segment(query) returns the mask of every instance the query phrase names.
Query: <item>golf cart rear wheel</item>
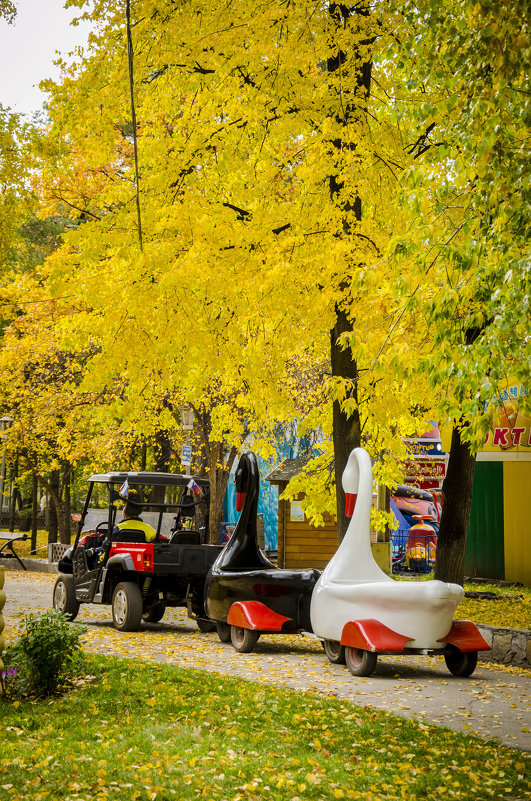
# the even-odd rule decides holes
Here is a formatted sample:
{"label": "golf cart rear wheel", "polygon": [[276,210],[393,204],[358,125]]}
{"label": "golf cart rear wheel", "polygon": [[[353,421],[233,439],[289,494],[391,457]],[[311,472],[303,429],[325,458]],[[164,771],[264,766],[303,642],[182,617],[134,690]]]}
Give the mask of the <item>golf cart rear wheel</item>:
{"label": "golf cart rear wheel", "polygon": [[330,640],[323,640],[323,649],[330,662],[334,664],[345,664],[345,647],[339,644],[339,642]]}
{"label": "golf cart rear wheel", "polygon": [[61,575],[56,581],[53,592],[53,605],[54,609],[68,616],[71,621],[75,619],[79,611],[80,605],[75,596],[75,588],[73,576],[69,575]]}
{"label": "golf cart rear wheel", "polygon": [[165,613],[166,609],[166,604],[162,601],[158,600],[143,612],[142,618],[145,622],[156,623],[160,621],[163,617]]}
{"label": "golf cart rear wheel", "polygon": [[121,631],[136,631],[140,627],[143,611],[143,603],[141,593],[137,584],[133,582],[121,582],[116,587],[113,594],[112,603],[112,611],[114,627]]}
{"label": "golf cart rear wheel", "polygon": [[216,622],[216,628],[219,640],[223,643],[227,643],[231,641],[231,627],[229,624],[222,622]]}
{"label": "golf cart rear wheel", "polygon": [[377,661],[377,653],[355,648],[349,646],[345,646],[345,661],[348,669],[352,675],[362,677],[371,675],[375,668]]}
{"label": "golf cart rear wheel", "polygon": [[467,652],[463,652],[454,646],[450,646],[444,655],[445,661],[448,668],[451,673],[456,676],[468,677],[473,673],[477,665],[478,655],[478,651]]}
{"label": "golf cart rear wheel", "polygon": [[232,625],[231,628],[231,641],[234,648],[240,653],[247,653],[252,652],[259,638],[260,634],[258,631],[244,628]]}

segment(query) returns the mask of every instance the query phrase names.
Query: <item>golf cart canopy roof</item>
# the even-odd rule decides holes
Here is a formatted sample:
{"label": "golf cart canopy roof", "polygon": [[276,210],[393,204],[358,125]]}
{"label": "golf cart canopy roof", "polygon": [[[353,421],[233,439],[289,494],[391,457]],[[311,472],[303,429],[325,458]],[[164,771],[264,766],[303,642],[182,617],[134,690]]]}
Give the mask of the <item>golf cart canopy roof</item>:
{"label": "golf cart canopy roof", "polygon": [[186,487],[192,479],[201,489],[209,489],[210,483],[208,479],[193,476],[184,474],[175,474],[144,471],[142,472],[111,472],[103,474],[94,474],[88,478],[88,482],[95,483],[112,484],[122,484],[127,480],[129,486],[159,486]]}

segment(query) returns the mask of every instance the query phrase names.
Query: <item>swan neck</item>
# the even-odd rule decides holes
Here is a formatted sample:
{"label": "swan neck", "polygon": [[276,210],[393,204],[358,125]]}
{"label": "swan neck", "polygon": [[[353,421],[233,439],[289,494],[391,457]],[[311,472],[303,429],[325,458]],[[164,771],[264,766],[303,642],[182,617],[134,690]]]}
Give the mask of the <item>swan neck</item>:
{"label": "swan neck", "polygon": [[[245,491],[245,501],[234,531],[229,541],[218,558],[216,565],[217,569],[253,568],[264,565],[265,558],[258,546],[257,520],[259,496],[259,473],[255,454],[246,454],[241,457],[247,459],[247,477]],[[269,560],[265,560],[269,566]]]}

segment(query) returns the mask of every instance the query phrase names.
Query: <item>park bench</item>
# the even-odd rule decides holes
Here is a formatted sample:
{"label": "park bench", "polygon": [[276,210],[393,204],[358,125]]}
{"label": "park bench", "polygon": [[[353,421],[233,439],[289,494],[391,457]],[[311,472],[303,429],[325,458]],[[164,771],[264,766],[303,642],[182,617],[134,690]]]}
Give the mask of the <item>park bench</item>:
{"label": "park bench", "polygon": [[28,539],[28,535],[24,533],[4,532],[0,532],[0,543],[3,543],[0,548],[0,557],[5,559],[14,558],[18,561],[24,570],[26,570],[26,568],[22,561],[17,554],[13,546],[14,542],[26,540]]}

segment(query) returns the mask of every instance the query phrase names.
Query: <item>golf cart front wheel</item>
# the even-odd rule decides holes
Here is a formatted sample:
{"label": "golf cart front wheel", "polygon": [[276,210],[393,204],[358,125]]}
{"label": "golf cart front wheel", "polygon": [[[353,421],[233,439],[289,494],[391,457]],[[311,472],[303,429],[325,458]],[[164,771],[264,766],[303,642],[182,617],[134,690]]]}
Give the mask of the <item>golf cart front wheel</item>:
{"label": "golf cart front wheel", "polygon": [[377,661],[377,653],[355,648],[349,646],[345,646],[345,659],[346,665],[352,675],[356,676],[365,677],[371,675],[375,668]]}

